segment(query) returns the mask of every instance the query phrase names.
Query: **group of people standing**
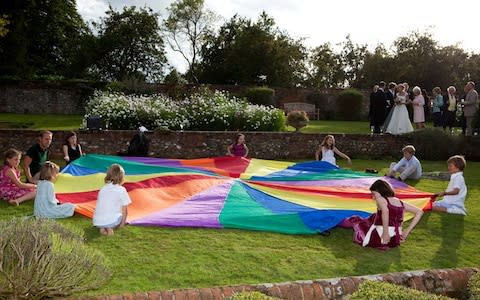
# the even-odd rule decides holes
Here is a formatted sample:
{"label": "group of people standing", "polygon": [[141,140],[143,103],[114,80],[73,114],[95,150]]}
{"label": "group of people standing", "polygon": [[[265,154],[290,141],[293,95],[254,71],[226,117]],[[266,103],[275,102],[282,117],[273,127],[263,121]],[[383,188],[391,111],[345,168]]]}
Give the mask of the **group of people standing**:
{"label": "group of people standing", "polygon": [[416,129],[425,128],[425,124],[426,114],[430,113],[430,105],[434,127],[443,127],[444,130],[448,127],[451,133],[455,126],[457,107],[459,106],[463,109],[462,121],[462,125],[465,135],[472,135],[473,120],[477,113],[478,94],[473,81],[469,81],[464,88],[465,94],[465,98],[460,100],[456,93],[456,89],[453,85],[447,88],[447,93],[443,95],[440,87],[435,87],[432,91],[432,101],[428,96],[426,91],[416,85],[410,92],[408,83],[398,84],[392,82],[387,85],[382,80],[379,84],[374,86],[370,98],[370,106],[369,115],[370,123],[373,129],[373,133],[380,133],[382,132],[397,135],[412,132],[414,129],[411,123],[408,110],[406,105],[412,105],[413,109],[413,120]]}

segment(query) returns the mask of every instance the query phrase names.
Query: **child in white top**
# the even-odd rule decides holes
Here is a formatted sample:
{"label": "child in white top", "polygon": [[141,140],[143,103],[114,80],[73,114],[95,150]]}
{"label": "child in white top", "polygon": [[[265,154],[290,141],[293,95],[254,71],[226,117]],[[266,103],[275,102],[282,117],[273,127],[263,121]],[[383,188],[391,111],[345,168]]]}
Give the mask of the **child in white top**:
{"label": "child in white top", "polygon": [[125,170],[118,164],[112,164],[108,170],[104,181],[106,183],[99,192],[97,199],[96,206],[93,218],[93,225],[99,228],[100,234],[105,235],[113,235],[113,228],[122,227],[126,224],[126,220],[128,212],[127,207],[131,202],[130,198],[124,186],[123,188]]}
{"label": "child in white top", "polygon": [[447,161],[448,170],[451,175],[450,180],[448,186],[446,190],[435,194],[437,196],[443,196],[443,200],[434,202],[432,207],[433,211],[441,212],[445,212],[455,214],[459,214],[466,215],[466,209],[464,204],[467,193],[467,189],[463,175],[463,171],[466,165],[466,162],[463,156],[457,155],[450,157]]}
{"label": "child in white top", "polygon": [[413,145],[407,145],[402,149],[403,157],[398,163],[394,162],[391,163],[389,171],[386,175],[393,178],[397,172],[400,172],[399,178],[398,176],[397,179],[404,182],[407,178],[414,179],[419,179],[422,175],[422,169],[420,161],[416,158],[415,153],[416,151]]}
{"label": "child in white top", "polygon": [[335,146],[335,140],[333,135],[327,135],[319,146],[315,154],[315,158],[318,162],[319,158],[321,152],[322,154],[321,162],[322,161],[328,162],[336,166],[336,160],[334,154],[336,154],[347,160],[350,165],[351,163],[351,159],[345,154],[338,150]]}

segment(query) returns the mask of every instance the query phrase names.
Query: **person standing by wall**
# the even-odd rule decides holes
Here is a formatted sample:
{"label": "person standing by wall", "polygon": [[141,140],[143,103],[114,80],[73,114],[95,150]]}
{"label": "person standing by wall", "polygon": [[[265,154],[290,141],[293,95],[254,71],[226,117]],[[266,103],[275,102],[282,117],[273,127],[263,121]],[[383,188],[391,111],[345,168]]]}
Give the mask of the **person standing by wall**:
{"label": "person standing by wall", "polygon": [[466,128],[465,135],[470,136],[468,135],[472,135],[472,126],[474,118],[477,112],[478,94],[476,90],[475,89],[475,83],[472,81],[470,81],[466,84],[465,89],[466,95],[464,103],[464,107],[463,110],[466,121]]}

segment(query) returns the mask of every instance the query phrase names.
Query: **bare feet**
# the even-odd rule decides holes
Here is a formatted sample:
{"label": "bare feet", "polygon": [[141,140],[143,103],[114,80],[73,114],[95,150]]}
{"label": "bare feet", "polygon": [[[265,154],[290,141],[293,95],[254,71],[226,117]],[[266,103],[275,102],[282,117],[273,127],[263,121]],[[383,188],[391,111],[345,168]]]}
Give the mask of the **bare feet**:
{"label": "bare feet", "polygon": [[15,200],[9,200],[8,203],[13,206],[19,206],[19,202]]}

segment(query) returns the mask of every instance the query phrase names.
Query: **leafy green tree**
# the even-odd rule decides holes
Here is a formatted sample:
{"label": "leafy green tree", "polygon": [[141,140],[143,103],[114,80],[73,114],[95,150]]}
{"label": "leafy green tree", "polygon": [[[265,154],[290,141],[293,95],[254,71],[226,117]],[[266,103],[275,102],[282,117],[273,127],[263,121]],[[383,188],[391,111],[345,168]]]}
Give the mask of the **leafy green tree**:
{"label": "leafy green tree", "polygon": [[211,32],[217,17],[213,12],[205,8],[204,4],[204,0],[177,0],[171,4],[167,10],[169,14],[168,18],[164,21],[164,30],[166,34],[166,40],[173,51],[180,53],[187,63],[188,67],[187,74],[190,81],[198,82],[196,67],[199,61],[199,56],[200,50],[207,37]]}
{"label": "leafy green tree", "polygon": [[112,7],[106,12],[107,16],[101,20],[100,24],[94,24],[98,31],[97,60],[92,69],[102,80],[115,80],[120,81],[132,78],[136,78],[142,80],[157,81],[162,78],[166,61],[163,39],[160,34],[160,29],[157,19],[159,15],[155,13],[149,8],[142,8],[138,9],[134,6],[129,7],[124,7],[122,12],[115,11]]}
{"label": "leafy green tree", "polygon": [[0,16],[0,38],[5,36],[8,32],[7,26],[9,23],[8,19],[4,16]]}
{"label": "leafy green tree", "polygon": [[398,74],[398,66],[393,55],[386,50],[383,44],[378,44],[373,52],[367,52],[365,56],[364,63],[362,67],[359,71],[357,75],[355,85],[360,88],[370,89],[373,85],[378,84],[378,82],[382,80],[389,81],[394,81],[399,79],[395,76]]}
{"label": "leafy green tree", "polygon": [[27,78],[43,75],[55,75],[64,76],[71,67],[80,39],[90,32],[78,13],[75,0],[43,0],[33,1],[11,0],[9,1],[0,1],[0,15],[5,16],[9,22],[7,26],[8,31],[4,38],[0,39],[0,47],[3,51],[0,56],[0,74],[12,75]]}
{"label": "leafy green tree", "polygon": [[248,84],[260,83],[272,86],[299,86],[304,84],[306,71],[305,62],[308,53],[300,40],[295,40],[276,27],[273,19],[263,12],[259,17],[256,23],[241,17],[235,16],[220,28],[218,34],[212,34],[202,49],[201,82],[207,83]]}
{"label": "leafy green tree", "polygon": [[360,71],[363,67],[365,58],[367,51],[367,46],[365,45],[354,44],[348,34],[345,41],[341,43],[342,49],[340,55],[342,61],[342,65],[345,76],[345,86],[352,87],[358,87],[357,81],[359,80],[358,76]]}
{"label": "leafy green tree", "polygon": [[342,86],[345,80],[345,74],[342,67],[342,63],[340,55],[334,52],[329,43],[325,43],[313,49],[309,58],[309,68],[310,72],[308,74],[307,85],[312,87],[325,88],[337,87]]}

